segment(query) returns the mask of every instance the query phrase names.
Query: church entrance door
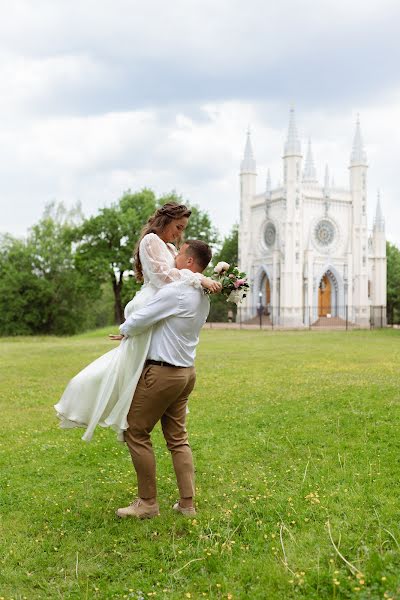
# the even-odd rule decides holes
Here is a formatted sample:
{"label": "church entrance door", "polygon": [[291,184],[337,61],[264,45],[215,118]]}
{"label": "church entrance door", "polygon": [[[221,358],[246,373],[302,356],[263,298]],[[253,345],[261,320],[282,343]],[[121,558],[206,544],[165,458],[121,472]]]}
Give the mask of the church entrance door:
{"label": "church entrance door", "polygon": [[330,278],[325,274],[322,278],[319,286],[318,303],[318,317],[324,317],[332,312],[331,307],[331,285]]}
{"label": "church entrance door", "polygon": [[265,292],[266,304],[268,308],[269,306],[271,301],[271,297],[270,282],[268,277],[266,277],[265,286]]}

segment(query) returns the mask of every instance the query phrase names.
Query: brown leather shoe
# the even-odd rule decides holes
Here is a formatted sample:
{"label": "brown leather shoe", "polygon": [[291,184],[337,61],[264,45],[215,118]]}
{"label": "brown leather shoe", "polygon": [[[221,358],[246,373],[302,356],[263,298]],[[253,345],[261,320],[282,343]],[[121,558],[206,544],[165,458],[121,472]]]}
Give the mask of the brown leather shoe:
{"label": "brown leather shoe", "polygon": [[151,518],[159,516],[159,507],[158,503],[152,504],[147,503],[146,501],[140,498],[135,499],[128,507],[120,508],[116,511],[116,515],[121,518],[133,517],[141,519]]}
{"label": "brown leather shoe", "polygon": [[196,515],[196,511],[194,507],[190,507],[186,508],[180,506],[179,501],[173,505],[173,510],[180,513],[185,516],[188,517],[193,517]]}

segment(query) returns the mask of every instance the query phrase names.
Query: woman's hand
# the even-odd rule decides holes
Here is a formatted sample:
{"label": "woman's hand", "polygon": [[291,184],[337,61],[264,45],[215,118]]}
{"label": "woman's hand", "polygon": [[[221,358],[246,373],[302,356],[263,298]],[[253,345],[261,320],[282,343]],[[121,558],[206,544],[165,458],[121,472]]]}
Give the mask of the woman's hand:
{"label": "woman's hand", "polygon": [[115,334],[117,335],[111,334],[108,335],[109,339],[115,341],[119,341],[123,339],[124,339],[124,335],[120,334]]}
{"label": "woman's hand", "polygon": [[222,289],[222,284],[208,277],[204,277],[201,282],[201,285],[211,293],[219,293]]}

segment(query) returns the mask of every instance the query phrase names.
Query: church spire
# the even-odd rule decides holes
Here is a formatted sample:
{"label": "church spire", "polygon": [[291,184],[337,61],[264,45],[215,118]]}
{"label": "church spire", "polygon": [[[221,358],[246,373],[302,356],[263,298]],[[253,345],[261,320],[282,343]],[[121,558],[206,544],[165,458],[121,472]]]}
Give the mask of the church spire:
{"label": "church spire", "polygon": [[284,156],[288,156],[293,155],[301,156],[301,146],[297,131],[295,119],[295,112],[293,106],[290,110],[289,123],[287,139],[284,148]]}
{"label": "church spire", "polygon": [[312,152],[311,144],[311,140],[309,138],[308,143],[307,154],[306,158],[304,171],[303,176],[303,182],[311,182],[316,183],[317,181],[316,172]]}
{"label": "church spire", "polygon": [[360,124],[359,116],[357,116],[356,128],[351,156],[351,166],[355,166],[359,165],[366,166],[367,160],[366,154],[363,145]]}
{"label": "church spire", "polygon": [[270,170],[268,169],[267,175],[266,186],[266,190],[267,194],[270,194],[271,192],[271,181]]}
{"label": "church spire", "polygon": [[269,168],[267,173],[266,188],[266,195],[265,210],[267,218],[269,217],[270,204],[271,198],[271,182],[270,171]]}
{"label": "church spire", "polygon": [[329,168],[327,164],[325,170],[324,182],[323,193],[325,200],[325,213],[327,216],[329,208],[330,204],[330,185]]}
{"label": "church spire", "polygon": [[244,157],[241,163],[241,173],[249,173],[256,174],[256,163],[253,154],[252,146],[251,144],[250,129],[248,129],[247,134],[246,143],[244,153]]}
{"label": "church spire", "polygon": [[329,168],[327,164],[325,168],[324,185],[324,193],[325,195],[329,195],[330,184],[329,177]]}
{"label": "church spire", "polygon": [[382,212],[381,208],[380,199],[380,193],[378,189],[377,199],[376,212],[374,222],[374,227],[373,225],[374,230],[383,232],[385,229],[385,223]]}

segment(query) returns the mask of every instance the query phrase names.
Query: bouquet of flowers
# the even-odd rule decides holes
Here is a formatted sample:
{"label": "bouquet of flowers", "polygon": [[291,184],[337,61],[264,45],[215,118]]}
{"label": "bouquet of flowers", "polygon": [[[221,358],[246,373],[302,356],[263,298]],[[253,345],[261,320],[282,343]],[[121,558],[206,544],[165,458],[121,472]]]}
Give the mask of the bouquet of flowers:
{"label": "bouquet of flowers", "polygon": [[225,262],[220,262],[215,266],[212,278],[222,284],[222,288],[221,293],[227,297],[227,302],[231,302],[237,305],[244,299],[250,286],[247,280],[246,273],[240,272],[237,266],[232,267],[231,265]]}

